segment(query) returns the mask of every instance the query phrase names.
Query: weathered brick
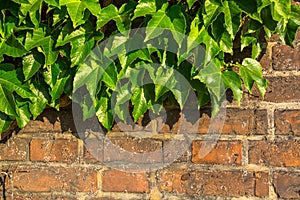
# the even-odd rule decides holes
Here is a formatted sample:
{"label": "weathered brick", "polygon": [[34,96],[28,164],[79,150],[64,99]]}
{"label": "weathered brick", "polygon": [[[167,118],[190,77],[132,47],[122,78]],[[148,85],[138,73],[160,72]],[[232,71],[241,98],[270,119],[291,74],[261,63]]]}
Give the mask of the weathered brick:
{"label": "weathered brick", "polygon": [[[253,110],[249,109],[231,108],[227,108],[226,111],[226,117],[224,122],[223,127],[221,125],[217,124],[217,126],[220,126],[222,135],[223,134],[244,134],[242,135],[251,134],[264,134],[266,133],[268,128],[267,117],[267,111],[265,110]],[[199,133],[208,133],[209,127],[211,122],[211,118],[209,116],[210,110],[205,110],[207,111],[203,112],[202,116],[199,120]],[[215,128],[219,128],[217,127],[212,127]]]}
{"label": "weathered brick", "polygon": [[273,62],[273,69],[278,71],[282,71],[299,70],[300,66],[300,44],[299,46],[295,46],[295,48],[285,45],[277,45],[273,47],[273,58],[272,56]]}
{"label": "weathered brick", "polygon": [[275,124],[275,134],[292,135],[299,135],[300,133],[300,110],[275,110],[274,116]]}
{"label": "weathered brick", "polygon": [[[278,76],[276,77],[266,77],[266,78],[269,82],[269,86],[265,95],[264,101],[271,102],[298,102],[300,98],[300,83],[299,85],[300,80],[300,76],[286,76],[288,77],[282,76]],[[248,95],[249,100],[261,100],[261,96],[256,87],[254,87],[252,95]]]}
{"label": "weathered brick", "polygon": [[89,138],[84,141],[84,161],[88,163],[92,163],[103,162],[103,139],[101,138]]}
{"label": "weathered brick", "polygon": [[192,162],[198,164],[241,164],[242,152],[242,145],[241,141],[219,141],[215,144],[212,144],[206,141],[193,141],[192,146]]}
{"label": "weathered brick", "polygon": [[162,148],[162,142],[150,139],[130,138],[122,138],[118,139],[112,138],[104,140],[104,162],[108,162],[121,161],[125,163],[162,163],[163,159]]}
{"label": "weathered brick", "polygon": [[278,197],[288,199],[300,199],[300,174],[298,173],[291,173],[283,172],[279,172],[274,174],[274,182],[275,190],[278,195]]}
{"label": "weathered brick", "polygon": [[30,143],[30,160],[35,161],[43,161],[47,162],[52,161],[73,162],[77,159],[78,155],[78,144],[77,140],[62,139],[58,139],[54,140],[47,138],[34,138]]}
{"label": "weathered brick", "polygon": [[177,162],[175,163],[183,162],[187,162],[190,158],[190,150],[191,144],[190,140],[168,140],[163,142],[163,154],[164,162],[165,164],[170,163]]}
{"label": "weathered brick", "polygon": [[267,173],[261,172],[255,172],[255,196],[262,197],[267,197],[269,194],[269,178]]}
{"label": "weathered brick", "polygon": [[[64,191],[73,192],[94,192],[98,189],[97,182],[97,173],[94,169],[81,168],[71,167],[73,168],[65,167],[53,167],[21,166],[23,167],[18,167],[13,176],[13,185],[14,189],[21,191],[34,192],[48,192],[53,191],[60,192]],[[10,180],[9,184],[12,184]],[[10,185],[7,186],[10,188]]]}
{"label": "weathered brick", "polygon": [[189,171],[185,169],[180,170],[163,170],[157,173],[158,186],[159,190],[163,192],[176,193],[187,194],[196,196],[207,195],[239,196],[255,196],[255,181],[257,181],[261,178],[255,176],[255,172],[243,171]]}
{"label": "weathered brick", "polygon": [[[5,200],[76,200],[75,198],[69,197],[62,197],[62,195],[58,196],[52,195],[43,195],[27,193],[18,194],[18,192],[14,192],[12,196],[12,194],[7,194]],[[1,196],[0,198],[1,200]]]}
{"label": "weathered brick", "polygon": [[269,166],[278,166],[293,167],[300,166],[300,151],[299,153],[300,146],[300,142],[298,141],[277,141],[273,142],[267,141],[251,141],[249,144],[249,162],[252,164],[257,164]]}
{"label": "weathered brick", "polygon": [[115,170],[111,170],[103,172],[102,183],[102,187],[103,191],[114,192],[131,192],[140,193],[149,192],[149,181],[146,173],[144,172],[126,172]]}
{"label": "weathered brick", "polygon": [[267,110],[254,110],[254,126],[252,131],[254,134],[258,134],[263,135],[267,134],[268,130],[268,121]]}
{"label": "weathered brick", "polygon": [[5,144],[1,143],[0,144],[0,160],[25,160],[27,159],[28,151],[28,142],[24,139],[22,139],[14,137],[15,138],[10,138]]}

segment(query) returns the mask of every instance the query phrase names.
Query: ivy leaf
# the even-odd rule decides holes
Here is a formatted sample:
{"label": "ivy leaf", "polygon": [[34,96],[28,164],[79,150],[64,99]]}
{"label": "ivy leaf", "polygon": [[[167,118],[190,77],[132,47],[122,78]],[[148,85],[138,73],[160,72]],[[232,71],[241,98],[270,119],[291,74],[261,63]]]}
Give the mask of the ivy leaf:
{"label": "ivy leaf", "polygon": [[48,87],[44,81],[40,79],[38,81],[36,80],[31,80],[31,82],[29,85],[31,91],[35,94],[37,98],[30,98],[31,102],[29,102],[29,109],[33,117],[33,119],[35,119],[42,113],[46,106],[49,100],[50,102],[51,100],[51,98],[48,92]]}
{"label": "ivy leaf", "polygon": [[85,21],[83,20],[84,16],[84,12],[87,8],[93,15],[98,16],[99,16],[101,8],[100,9],[100,5],[97,0],[60,0],[59,5],[60,3],[60,6],[66,5],[67,9],[68,12],[73,23],[74,28],[84,23]]}
{"label": "ivy leaf", "polygon": [[1,134],[1,133],[5,132],[10,126],[10,125],[12,122],[11,118],[7,115],[2,112],[0,112],[0,136]]}
{"label": "ivy leaf", "polygon": [[52,65],[56,60],[58,55],[58,51],[53,51],[53,46],[54,42],[51,36],[45,36],[45,32],[40,28],[39,29],[35,29],[33,32],[33,34],[27,33],[25,43],[25,48],[28,50],[30,50],[36,47],[40,47],[42,48],[42,52],[45,56],[45,64],[48,65]]}
{"label": "ivy leaf", "polygon": [[97,28],[99,29],[111,20],[114,20],[120,18],[118,10],[116,6],[112,4],[110,4],[110,5],[102,9],[97,19]]}
{"label": "ivy leaf", "polygon": [[266,91],[267,85],[267,81],[263,78],[262,73],[262,68],[259,62],[255,60],[250,58],[247,58],[243,60],[242,64],[237,64],[240,70],[240,74],[246,88],[251,94],[252,92],[252,88],[254,84],[254,82],[257,86],[262,95],[263,98],[264,96]]}
{"label": "ivy leaf", "polygon": [[110,99],[105,95],[101,95],[101,97],[98,102],[97,100],[96,109],[96,115],[101,124],[108,130],[110,130],[113,124],[113,116],[112,111],[110,108]]}
{"label": "ivy leaf", "polygon": [[223,72],[222,73],[222,79],[226,89],[229,88],[231,89],[233,93],[235,98],[238,102],[239,105],[242,98],[243,91],[242,90],[242,84],[239,75],[234,71],[225,71]]}
{"label": "ivy leaf", "polygon": [[72,63],[71,67],[78,65],[81,63],[82,63],[92,50],[92,49],[94,46],[94,40],[92,39],[88,41],[85,41],[85,38],[80,38],[78,39],[73,41],[72,44],[71,54],[70,55],[71,59],[71,63]]}
{"label": "ivy leaf", "polygon": [[16,38],[14,35],[10,35],[7,39],[2,40],[0,44],[0,55],[4,55],[3,54],[14,57],[21,57],[25,55],[28,52],[24,47]]}
{"label": "ivy leaf", "polygon": [[16,108],[17,114],[16,119],[17,123],[20,128],[24,128],[28,122],[29,122],[31,117],[31,113],[30,113],[27,101],[23,100],[19,99],[21,100],[17,100],[16,103],[17,107]]}
{"label": "ivy leaf", "polygon": [[149,107],[147,103],[147,101],[145,97],[144,88],[142,87],[138,87],[137,89],[136,87],[131,97],[132,104],[134,105],[133,111],[132,114],[135,122],[141,117],[143,116],[146,111],[147,111]]}
{"label": "ivy leaf", "polygon": [[6,71],[0,70],[0,107],[1,111],[8,115],[12,116],[16,116],[15,103],[14,97],[13,96],[13,92],[15,92],[20,96],[23,98],[34,98],[36,97],[30,90],[27,84],[23,84],[23,82],[22,81],[18,79],[18,76],[16,71]]}
{"label": "ivy leaf", "polygon": [[145,18],[145,16],[150,14],[150,15],[156,12],[156,1],[150,0],[139,0],[139,2],[134,11],[134,15],[132,19],[132,20],[138,17],[144,16]]}
{"label": "ivy leaf", "polygon": [[293,42],[296,36],[296,33],[299,28],[300,24],[300,7],[295,5],[292,5],[291,10],[291,15],[287,25],[286,30],[284,34],[284,39],[285,43],[293,47],[294,46]]}
{"label": "ivy leaf", "polygon": [[242,52],[244,48],[249,46],[251,44],[257,41],[258,40],[254,37],[250,35],[241,35],[241,50]]}
{"label": "ivy leaf", "polygon": [[39,53],[35,52],[34,54],[30,54],[24,57],[22,62],[23,64],[23,72],[25,77],[25,81],[29,80],[33,75],[35,75],[43,64],[43,58]]}
{"label": "ivy leaf", "polygon": [[[167,6],[169,5],[165,4],[164,3],[163,7],[154,14],[153,15],[147,26],[148,28],[146,32],[146,40],[149,40],[154,38],[158,36],[162,33],[163,29],[167,29],[174,30],[173,35],[175,39],[178,44],[181,44],[183,38],[181,36],[183,32],[184,34],[186,27],[186,21],[184,15],[181,10],[181,8],[177,5],[172,6],[168,12],[166,12]],[[161,29],[155,29],[157,28],[163,28]]]}
{"label": "ivy leaf", "polygon": [[225,94],[225,86],[222,78],[221,65],[220,61],[216,59],[213,60],[213,61],[207,64],[204,68],[200,70],[199,74],[194,77],[194,79],[198,79],[205,84],[210,94],[211,99],[213,102],[213,108],[212,115],[215,116],[219,110],[220,107],[224,96]]}
{"label": "ivy leaf", "polygon": [[241,24],[241,14],[242,14],[239,8],[234,1],[224,1],[223,4],[223,9],[225,21],[226,26],[225,26],[227,31],[230,35],[232,40],[234,39],[236,34],[238,31]]}
{"label": "ivy leaf", "polygon": [[60,61],[50,66],[49,66],[47,71],[45,71],[43,75],[44,75],[45,82],[49,85],[51,89],[49,93],[50,93],[51,97],[52,104],[49,104],[52,106],[57,109],[59,109],[59,99],[62,94],[63,94],[65,85],[67,81],[70,77],[70,73],[61,61]]}
{"label": "ivy leaf", "polygon": [[197,0],[187,0],[187,3],[190,10],[191,8],[196,1],[197,3]]}

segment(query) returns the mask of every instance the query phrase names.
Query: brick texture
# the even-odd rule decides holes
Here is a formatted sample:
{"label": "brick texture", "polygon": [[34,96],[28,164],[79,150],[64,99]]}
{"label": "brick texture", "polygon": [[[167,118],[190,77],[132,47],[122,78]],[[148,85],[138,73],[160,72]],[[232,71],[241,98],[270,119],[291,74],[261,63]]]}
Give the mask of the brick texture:
{"label": "brick texture", "polygon": [[28,149],[27,151],[28,146],[28,142],[24,139],[16,138],[11,138],[11,139],[6,142],[8,143],[2,144],[0,142],[0,161],[3,160],[17,160],[21,161],[22,160],[26,160],[28,155]]}
{"label": "brick texture", "polygon": [[276,110],[274,115],[275,121],[275,128],[276,134],[291,135],[299,135],[300,133],[300,110]]}
{"label": "brick texture", "polygon": [[[254,173],[246,171],[219,171],[221,172],[213,171],[202,171],[172,170],[164,170],[159,173],[158,178],[159,188],[162,192],[177,193],[184,193],[197,196],[206,195],[213,195],[236,196],[244,196],[242,195],[251,196],[264,196],[268,195],[268,187],[266,182],[265,184],[264,174],[257,176]],[[261,193],[254,192],[259,188],[256,188],[258,182],[259,182]]]}
{"label": "brick texture", "polygon": [[280,166],[295,167],[300,166],[300,142],[292,141],[278,141],[274,142],[262,141],[252,141],[254,142],[250,142],[249,149],[249,159],[250,163],[271,166]]}
{"label": "brick texture", "polygon": [[240,141],[230,141],[223,142],[225,141],[220,141],[215,145],[212,146],[209,142],[201,141],[194,141],[192,144],[192,162],[199,164],[241,164],[242,150],[242,145]]}
{"label": "brick texture", "polygon": [[45,192],[56,191],[60,192],[64,191],[73,192],[94,192],[98,189],[97,176],[97,172],[93,170],[89,169],[82,168],[48,167],[35,167],[25,166],[23,167],[19,167],[14,171],[13,180],[13,184],[11,181],[8,186],[9,189],[12,183],[13,187],[21,191],[30,192]]}
{"label": "brick texture", "polygon": [[282,198],[291,199],[299,199],[300,197],[300,192],[299,194],[300,188],[300,174],[298,173],[289,173],[281,172],[277,173],[276,173],[274,177],[274,181],[275,189],[278,195],[278,197]]}
{"label": "brick texture", "polygon": [[149,192],[149,181],[145,172],[135,172],[129,173],[131,172],[124,172],[115,170],[111,170],[109,171],[105,171],[103,174],[103,180],[102,187],[104,191],[117,192],[127,191],[128,192],[136,192],[140,193]]}
{"label": "brick texture", "polygon": [[47,139],[42,139],[34,138],[30,143],[30,160],[35,161],[43,161],[47,162],[52,161],[73,162],[78,158],[78,144],[76,140],[60,139],[55,140]]}
{"label": "brick texture", "polygon": [[[264,101],[271,102],[281,103],[282,102],[296,102],[299,100],[300,92],[300,85],[298,84],[300,81],[300,76],[278,76],[274,77],[266,77],[266,78],[269,82],[269,86],[266,93],[264,100]],[[256,88],[253,92],[253,94],[249,98],[253,100],[261,100],[261,96]]]}

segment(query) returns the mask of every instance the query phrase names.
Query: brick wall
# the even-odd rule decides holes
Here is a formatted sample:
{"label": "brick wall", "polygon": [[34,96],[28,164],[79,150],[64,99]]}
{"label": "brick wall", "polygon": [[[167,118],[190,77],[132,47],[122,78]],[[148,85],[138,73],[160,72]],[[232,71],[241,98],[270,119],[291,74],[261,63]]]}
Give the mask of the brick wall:
{"label": "brick wall", "polygon": [[[205,157],[201,156],[201,149],[206,146],[205,133],[208,129],[210,117],[204,111],[199,120],[199,127],[196,135],[187,151],[169,166],[159,169],[150,171],[136,170],[119,171],[102,164],[86,149],[82,141],[73,133],[74,125],[70,108],[63,109],[59,112],[47,110],[36,120],[29,123],[26,128],[0,143],[0,170],[1,184],[0,191],[2,199],[44,199],[69,200],[80,199],[84,200],[133,199],[275,199],[279,198],[288,199],[300,199],[300,74],[298,70],[300,66],[300,33],[295,42],[295,49],[282,45],[278,38],[274,37],[269,41],[266,53],[261,59],[264,69],[264,75],[271,84],[263,101],[255,90],[253,94],[245,94],[240,106],[235,102],[228,102],[225,122],[220,138],[212,150]],[[154,159],[148,162],[169,162],[173,150],[165,148],[176,131],[179,122],[175,122],[173,126],[163,125],[161,131],[155,138],[131,138],[119,132],[116,126],[109,137],[111,142],[127,151],[144,152],[156,152]],[[127,155],[122,152],[112,151],[105,145],[97,149],[105,162],[122,162],[128,159]],[[141,157],[133,160],[138,164],[142,165],[146,158]],[[177,145],[173,144],[174,148],[181,148],[179,140]]]}

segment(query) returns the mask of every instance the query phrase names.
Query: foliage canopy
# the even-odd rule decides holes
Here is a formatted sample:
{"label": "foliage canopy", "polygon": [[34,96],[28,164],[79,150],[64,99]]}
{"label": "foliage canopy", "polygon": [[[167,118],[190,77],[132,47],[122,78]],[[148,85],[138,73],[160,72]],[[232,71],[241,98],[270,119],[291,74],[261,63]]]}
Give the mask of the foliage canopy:
{"label": "foliage canopy", "polygon": [[[261,65],[257,61],[265,44],[265,40],[274,34],[278,34],[285,43],[292,46],[296,31],[300,25],[300,8],[296,5],[291,5],[290,0],[251,0],[247,1],[235,0],[141,0],[136,1],[130,0],[118,5],[108,1],[88,0],[8,0],[0,2],[0,133],[7,130],[12,121],[16,120],[19,127],[24,127],[31,118],[35,119],[48,105],[59,110],[59,100],[62,95],[67,95],[72,99],[72,89],[81,86],[85,73],[91,70],[90,66],[84,65],[84,61],[94,47],[102,41],[117,33],[136,28],[143,27],[164,28],[182,33],[202,45],[206,50],[206,54],[216,64],[212,65],[208,62],[202,63],[201,68],[188,62],[184,62],[180,58],[181,52],[171,53],[161,49],[141,49],[137,51],[124,53],[121,48],[118,56],[104,72],[98,88],[94,88],[95,96],[93,100],[93,105],[98,118],[102,125],[109,130],[112,126],[115,113],[121,120],[127,117],[122,115],[124,109],[120,102],[130,101],[133,106],[132,117],[136,122],[149,109],[154,109],[153,105],[161,105],[166,101],[172,102],[177,101],[181,107],[185,103],[185,99],[174,98],[174,90],[158,85],[136,87],[132,92],[127,84],[120,88],[116,87],[119,80],[125,74],[129,74],[144,63],[161,63],[179,71],[190,83],[197,94],[199,106],[205,105],[211,100],[217,102],[220,97],[220,82],[224,83],[226,89],[231,89],[236,100],[240,102],[243,93],[242,85],[251,93],[254,83],[264,97],[267,85],[267,81],[263,78]],[[168,40],[160,40],[160,32],[154,32],[148,31],[146,38],[168,44]],[[166,78],[166,73],[159,68],[153,72],[152,79]],[[111,105],[112,92],[118,89],[120,94],[115,105]],[[182,46],[180,39],[175,35],[168,39]],[[83,108],[85,118],[89,117],[89,108]],[[193,51],[193,46],[188,46],[185,51],[189,53]],[[87,88],[93,91],[92,86],[86,81]],[[174,81],[175,76],[170,76],[168,81]],[[236,59],[237,55],[247,55]],[[179,91],[183,96],[185,91]]]}

